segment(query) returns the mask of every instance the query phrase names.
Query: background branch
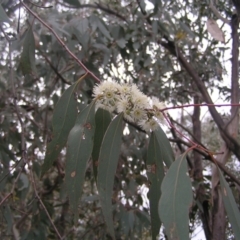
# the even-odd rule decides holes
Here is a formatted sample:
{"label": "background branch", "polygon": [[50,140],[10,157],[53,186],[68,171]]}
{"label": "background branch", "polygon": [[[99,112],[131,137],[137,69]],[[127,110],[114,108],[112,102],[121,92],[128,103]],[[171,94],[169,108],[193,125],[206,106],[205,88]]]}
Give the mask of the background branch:
{"label": "background branch", "polygon": [[92,72],[78,59],[74,53],[70,51],[68,47],[64,43],[54,30],[44,21],[34,12],[22,1],[21,2],[21,3],[31,14],[32,15],[40,22],[55,36],[58,41],[68,53],[85,71],[88,74],[97,82],[99,83],[102,81]]}

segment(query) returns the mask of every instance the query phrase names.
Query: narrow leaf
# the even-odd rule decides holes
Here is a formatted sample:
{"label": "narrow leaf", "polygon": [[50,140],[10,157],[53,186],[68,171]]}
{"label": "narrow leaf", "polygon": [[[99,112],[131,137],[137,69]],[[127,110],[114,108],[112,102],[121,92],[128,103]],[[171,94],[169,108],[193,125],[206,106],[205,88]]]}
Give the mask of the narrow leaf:
{"label": "narrow leaf", "polygon": [[1,4],[0,5],[0,23],[5,22],[11,23],[10,19],[9,18],[3,8]]}
{"label": "narrow leaf", "polygon": [[78,218],[78,205],[82,190],[82,186],[84,182],[87,163],[90,158],[92,152],[93,144],[93,139],[95,128],[95,106],[93,102],[83,110],[79,115],[74,126],[69,134],[67,145],[66,166],[66,172],[65,185],[69,198],[70,205],[72,209],[75,214],[75,225]]}
{"label": "narrow leaf", "polygon": [[174,154],[172,148],[168,139],[166,135],[163,130],[162,130],[160,126],[159,127],[158,129],[154,131],[154,133],[158,141],[160,147],[161,146],[160,150],[161,152],[161,159],[169,169],[174,160]]}
{"label": "narrow leaf", "polygon": [[77,115],[77,103],[74,97],[74,93],[76,89],[77,85],[77,83],[75,83],[66,90],[61,97],[58,102],[54,110],[53,115],[52,123],[53,127],[53,140],[48,144],[46,153],[43,166],[42,167],[42,175],[46,173],[52,165],[53,163],[57,158],[60,152],[65,145],[67,140],[68,135],[70,131],[74,125]]}
{"label": "narrow leaf", "polygon": [[151,227],[152,231],[152,240],[156,240],[157,236],[158,236],[161,224],[161,222],[158,213],[158,205],[161,194],[160,188],[164,175],[163,162],[160,149],[161,147],[158,142],[158,141],[154,132],[152,132],[149,143],[147,155],[147,174],[151,184],[149,189],[148,196],[150,204]]}
{"label": "narrow leaf", "polygon": [[187,174],[188,168],[187,170],[186,154],[179,157],[171,166],[163,180],[161,188],[162,193],[159,204],[159,208],[158,210],[160,218],[164,225],[169,239],[180,240],[184,240],[189,239],[189,209],[191,205],[193,199],[190,180]]}
{"label": "narrow leaf", "polygon": [[22,71],[22,72],[24,75],[29,74],[33,72],[36,72],[35,61],[35,42],[34,37],[31,26],[27,31],[24,41],[23,45],[23,49],[20,60],[20,68]]}
{"label": "narrow leaf", "polygon": [[1,207],[1,210],[4,217],[6,221],[7,225],[7,234],[10,234],[11,232],[12,227],[13,225],[13,221],[11,209],[9,206],[10,205],[5,205]]}
{"label": "narrow leaf", "polygon": [[225,42],[224,35],[223,31],[220,29],[216,21],[212,19],[208,19],[207,22],[207,29],[208,31],[215,40],[220,41],[224,43]]}
{"label": "narrow leaf", "polygon": [[226,211],[234,233],[235,239],[240,239],[240,217],[239,208],[238,208],[231,190],[222,173],[220,170],[221,169],[218,169],[220,181],[221,191],[225,208]]}
{"label": "narrow leaf", "polygon": [[111,40],[112,39],[106,25],[103,20],[102,21],[99,17],[97,23],[98,28],[103,35],[107,38]]}
{"label": "narrow leaf", "polygon": [[63,1],[77,8],[81,6],[81,5],[78,0],[65,0]]}
{"label": "narrow leaf", "polygon": [[109,234],[115,239],[114,232],[114,228],[112,212],[112,193],[114,181],[114,178],[118,162],[119,155],[120,151],[122,134],[122,121],[124,115],[120,114],[111,122],[104,136],[101,148],[99,157],[98,176],[98,181],[97,185],[99,193],[101,206],[102,206],[102,210]]}
{"label": "narrow leaf", "polygon": [[97,179],[97,171],[98,161],[100,150],[100,149],[104,135],[111,121],[111,117],[109,112],[103,109],[99,108],[96,113],[95,117],[96,127],[94,137],[94,144],[92,154],[93,168],[95,179]]}

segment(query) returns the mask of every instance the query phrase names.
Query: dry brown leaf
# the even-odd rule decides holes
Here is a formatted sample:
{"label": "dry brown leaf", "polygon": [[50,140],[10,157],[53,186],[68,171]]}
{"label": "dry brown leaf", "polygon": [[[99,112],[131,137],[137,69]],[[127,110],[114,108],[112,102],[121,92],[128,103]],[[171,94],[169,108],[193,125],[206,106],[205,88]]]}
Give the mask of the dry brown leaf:
{"label": "dry brown leaf", "polygon": [[207,29],[208,31],[215,40],[219,41],[224,43],[225,42],[224,35],[223,31],[220,29],[216,21],[212,19],[208,19],[207,22]]}

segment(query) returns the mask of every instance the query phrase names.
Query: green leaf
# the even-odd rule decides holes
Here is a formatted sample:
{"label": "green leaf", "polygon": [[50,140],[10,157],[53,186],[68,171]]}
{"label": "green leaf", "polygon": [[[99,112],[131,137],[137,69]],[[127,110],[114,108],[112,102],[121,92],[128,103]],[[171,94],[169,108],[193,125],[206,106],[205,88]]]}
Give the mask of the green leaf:
{"label": "green leaf", "polygon": [[29,187],[29,180],[26,174],[25,173],[21,173],[19,179],[21,183],[20,187],[19,185],[18,187],[18,191],[22,191],[24,189]]}
{"label": "green leaf", "polygon": [[159,127],[158,129],[154,131],[156,137],[159,143],[159,146],[161,146],[160,150],[161,152],[161,160],[164,161],[164,162],[169,169],[174,160],[174,154],[172,148],[168,139],[166,135],[160,126]]}
{"label": "green leaf", "polygon": [[164,225],[169,239],[184,240],[189,239],[189,209],[191,205],[193,197],[192,194],[192,188],[191,184],[190,179],[187,175],[188,172],[186,158],[186,154],[183,154],[172,164],[165,177],[163,180],[161,188],[162,194],[160,199],[159,206],[158,210],[160,218]]}
{"label": "green leaf", "polygon": [[22,71],[23,75],[26,75],[36,71],[35,62],[35,42],[34,37],[31,26],[27,31],[26,34],[23,45],[23,49],[20,60],[20,68]]}
{"label": "green leaf", "polygon": [[98,18],[97,23],[98,28],[103,35],[110,40],[112,40],[112,39],[105,23],[104,24],[104,20],[103,22],[100,18]]}
{"label": "green leaf", "polygon": [[161,222],[158,213],[158,205],[161,194],[160,188],[164,175],[163,162],[161,154],[160,146],[155,133],[153,132],[152,131],[150,138],[147,155],[147,175],[151,185],[150,186],[149,190],[148,195],[150,206],[151,225],[152,233],[152,239],[156,239],[159,233]]}
{"label": "green leaf", "polygon": [[10,19],[9,18],[3,8],[1,4],[0,5],[0,23],[5,22],[11,23]]}
{"label": "green leaf", "polygon": [[224,204],[228,217],[232,227],[235,238],[236,239],[240,239],[240,216],[239,209],[234,199],[234,197],[231,190],[222,173],[220,170],[221,169],[218,169],[220,181],[221,191]]}
{"label": "green leaf", "polygon": [[112,212],[112,193],[114,181],[114,178],[118,162],[119,155],[120,151],[122,134],[123,130],[122,129],[122,124],[123,114],[120,114],[111,122],[105,134],[102,144],[99,157],[98,176],[98,181],[97,185],[99,193],[101,206],[102,206],[102,210],[109,234],[115,239],[114,232],[114,228]]}
{"label": "green leaf", "polygon": [[70,205],[75,215],[74,219],[76,225],[78,217],[78,206],[80,195],[81,197],[82,187],[84,182],[87,163],[91,156],[93,145],[93,139],[95,128],[95,102],[93,102],[83,110],[79,115],[74,126],[69,134],[67,145],[66,166],[66,172],[65,185],[69,198]]}
{"label": "green leaf", "polygon": [[121,48],[125,48],[127,41],[125,39],[121,38],[121,39],[116,40],[117,45]]}
{"label": "green leaf", "polygon": [[12,213],[10,208],[9,205],[3,205],[2,207],[1,205],[1,210],[6,221],[7,225],[7,234],[10,234],[11,232],[11,231],[13,224]]}
{"label": "green leaf", "polygon": [[95,179],[97,179],[97,168],[99,155],[102,142],[104,135],[111,121],[111,116],[109,112],[103,109],[99,108],[96,113],[95,117],[96,127],[94,137],[94,144],[92,153],[93,167],[93,168]]}
{"label": "green leaf", "polygon": [[43,166],[42,167],[42,175],[44,175],[49,169],[57,158],[60,152],[65,145],[67,140],[68,135],[70,131],[74,125],[77,115],[77,102],[74,97],[74,93],[78,84],[79,83],[75,83],[66,90],[61,97],[58,102],[54,110],[53,115],[52,123],[53,127],[53,140],[48,144],[46,153]]}
{"label": "green leaf", "polygon": [[65,0],[63,1],[73,6],[78,8],[78,7],[82,6],[81,5],[78,0]]}
{"label": "green leaf", "polygon": [[142,224],[145,228],[149,228],[150,226],[150,221],[149,214],[145,212],[140,210],[136,210],[135,213],[136,215],[139,219]]}

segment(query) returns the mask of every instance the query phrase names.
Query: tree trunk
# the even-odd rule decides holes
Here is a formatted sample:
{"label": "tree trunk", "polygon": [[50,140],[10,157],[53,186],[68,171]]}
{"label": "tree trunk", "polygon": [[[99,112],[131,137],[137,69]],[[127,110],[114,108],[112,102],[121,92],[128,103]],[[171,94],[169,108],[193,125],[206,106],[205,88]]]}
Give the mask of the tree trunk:
{"label": "tree trunk", "polygon": [[[196,197],[199,201],[202,206],[202,212],[200,209],[200,217],[202,221],[203,227],[205,234],[207,240],[211,240],[212,238],[210,228],[209,226],[208,201],[205,196],[206,196],[205,187],[204,189],[203,182],[203,173],[202,158],[201,154],[195,151],[193,153],[193,164],[192,162],[193,170],[193,177],[195,181],[199,183],[199,185],[197,189],[196,190]],[[199,106],[195,106],[194,109],[192,117],[193,129],[193,137],[199,141],[199,144],[201,141],[201,124],[200,115],[201,111]],[[194,104],[198,104],[200,103],[199,98],[196,94],[194,97]]]}
{"label": "tree trunk", "polygon": [[[212,197],[213,201],[212,220],[212,226],[213,240],[224,240],[225,238],[226,220],[225,211],[221,195],[217,170],[215,165],[212,170]],[[231,104],[239,104],[239,83],[238,81],[239,67],[238,59],[239,55],[239,38],[238,34],[239,18],[236,14],[234,14],[231,21],[232,35],[232,65],[231,88]],[[226,129],[232,137],[236,139],[238,131],[238,125],[239,121],[238,110],[239,108],[235,106],[231,106],[231,114],[229,122],[225,126]],[[217,160],[225,165],[229,158],[230,152],[225,143],[223,143],[221,151],[225,153],[222,156],[218,154]]]}

